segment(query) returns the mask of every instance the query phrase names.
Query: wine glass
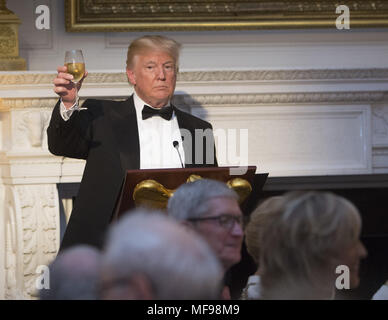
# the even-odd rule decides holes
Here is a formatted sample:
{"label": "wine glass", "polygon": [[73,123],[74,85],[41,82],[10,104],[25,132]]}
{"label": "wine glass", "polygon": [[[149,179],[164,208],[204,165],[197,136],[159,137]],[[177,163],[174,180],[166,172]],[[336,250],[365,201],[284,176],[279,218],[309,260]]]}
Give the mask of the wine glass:
{"label": "wine glass", "polygon": [[67,68],[67,73],[72,74],[73,76],[73,80],[71,81],[75,84],[76,102],[78,99],[78,90],[77,85],[79,81],[83,78],[85,71],[85,64],[83,55],[82,50],[76,49],[72,50],[66,51],[65,56],[65,65]]}

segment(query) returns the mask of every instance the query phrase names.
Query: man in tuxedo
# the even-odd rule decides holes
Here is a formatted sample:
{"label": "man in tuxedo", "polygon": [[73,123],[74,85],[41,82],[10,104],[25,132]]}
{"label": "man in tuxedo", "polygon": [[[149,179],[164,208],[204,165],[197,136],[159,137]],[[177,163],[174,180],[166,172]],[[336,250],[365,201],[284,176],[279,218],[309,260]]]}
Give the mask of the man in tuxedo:
{"label": "man in tuxedo", "polygon": [[[130,83],[134,86],[134,94],[125,101],[115,101],[88,99],[79,107],[75,86],[71,81],[74,77],[67,72],[67,68],[63,66],[57,68],[58,73],[54,81],[54,91],[61,97],[53,111],[50,124],[47,130],[49,151],[56,155],[75,158],[86,159],[86,164],[78,195],[61,245],[61,249],[80,243],[101,247],[106,229],[111,220],[115,206],[127,169],[167,168],[216,166],[214,142],[211,124],[182,111],[170,104],[175,88],[178,69],[180,44],[171,39],[160,36],[144,36],[133,41],[128,48],[126,72]],[[78,91],[81,87],[83,78],[77,85]]]}

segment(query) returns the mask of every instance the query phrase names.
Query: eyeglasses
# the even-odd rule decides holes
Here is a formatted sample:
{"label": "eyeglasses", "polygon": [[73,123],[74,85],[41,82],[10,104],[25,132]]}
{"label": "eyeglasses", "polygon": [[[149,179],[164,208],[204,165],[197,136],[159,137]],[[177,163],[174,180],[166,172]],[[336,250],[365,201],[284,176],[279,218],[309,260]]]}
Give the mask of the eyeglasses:
{"label": "eyeglasses", "polygon": [[218,221],[219,225],[224,228],[228,230],[232,229],[235,223],[239,224],[238,225],[242,226],[243,221],[243,217],[242,216],[230,215],[221,215],[219,216],[209,217],[191,218],[187,220],[194,222],[199,221],[213,220]]}

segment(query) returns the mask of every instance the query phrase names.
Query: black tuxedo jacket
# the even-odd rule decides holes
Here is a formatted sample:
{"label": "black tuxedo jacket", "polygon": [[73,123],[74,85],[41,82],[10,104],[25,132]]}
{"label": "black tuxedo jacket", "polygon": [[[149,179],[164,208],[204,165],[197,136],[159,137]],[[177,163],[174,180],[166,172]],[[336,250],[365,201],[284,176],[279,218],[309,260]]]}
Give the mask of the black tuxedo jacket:
{"label": "black tuxedo jacket", "polygon": [[[74,158],[85,159],[86,163],[78,195],[61,245],[61,249],[77,244],[88,244],[98,247],[102,247],[106,229],[111,220],[113,211],[122,186],[126,170],[131,169],[140,169],[140,151],[136,113],[132,96],[125,101],[94,100],[90,99],[85,101],[83,105],[87,110],[74,112],[68,121],[64,121],[60,114],[59,102],[55,105],[47,132],[48,136],[48,145],[50,152],[56,155]],[[186,167],[217,166],[215,154],[213,133],[203,140],[203,157],[195,157],[196,129],[212,130],[211,124],[174,107],[180,129],[187,129],[191,134],[192,142],[184,140],[183,145],[185,156]],[[206,144],[210,138],[212,146],[212,153],[207,152]],[[206,161],[206,157],[212,157],[212,161]]]}

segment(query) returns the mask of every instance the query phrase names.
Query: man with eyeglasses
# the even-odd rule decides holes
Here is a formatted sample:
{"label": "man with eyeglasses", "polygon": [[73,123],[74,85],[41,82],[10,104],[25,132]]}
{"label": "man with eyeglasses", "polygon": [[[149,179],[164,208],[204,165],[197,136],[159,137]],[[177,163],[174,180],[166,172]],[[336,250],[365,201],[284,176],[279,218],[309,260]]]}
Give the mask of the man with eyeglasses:
{"label": "man with eyeglasses", "polygon": [[241,210],[238,203],[238,195],[223,182],[207,179],[201,179],[194,182],[184,184],[179,187],[171,198],[168,203],[168,214],[200,234],[207,242],[222,264],[225,273],[234,265],[238,263],[241,259],[241,249],[243,238],[242,220],[243,218]]}

